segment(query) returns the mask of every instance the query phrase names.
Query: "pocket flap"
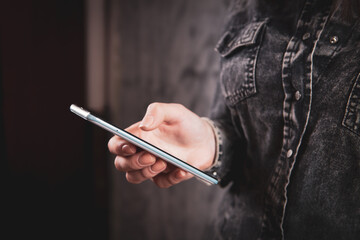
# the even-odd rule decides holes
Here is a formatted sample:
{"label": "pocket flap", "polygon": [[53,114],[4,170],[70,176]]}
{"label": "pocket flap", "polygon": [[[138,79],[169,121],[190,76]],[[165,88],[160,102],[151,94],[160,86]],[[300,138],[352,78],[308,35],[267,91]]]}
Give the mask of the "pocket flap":
{"label": "pocket flap", "polygon": [[215,47],[215,51],[219,52],[222,57],[226,57],[232,53],[238,48],[255,44],[263,26],[268,20],[263,21],[253,22],[233,28],[225,32]]}

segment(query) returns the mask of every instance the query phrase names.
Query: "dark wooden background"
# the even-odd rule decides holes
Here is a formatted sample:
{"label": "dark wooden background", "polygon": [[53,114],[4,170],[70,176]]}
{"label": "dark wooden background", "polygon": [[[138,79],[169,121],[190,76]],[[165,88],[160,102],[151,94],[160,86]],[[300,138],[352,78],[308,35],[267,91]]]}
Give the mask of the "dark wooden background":
{"label": "dark wooden background", "polygon": [[[155,101],[162,102],[176,102],[184,105],[202,116],[207,116],[210,110],[214,93],[219,71],[219,58],[213,49],[220,37],[222,25],[224,20],[225,7],[223,1],[217,0],[150,0],[111,0],[110,4],[109,45],[110,69],[110,89],[109,93],[111,114],[112,120],[123,127],[135,122],[141,120],[148,104]],[[206,239],[206,233],[211,226],[222,192],[218,187],[209,187],[194,179],[169,189],[158,189],[150,181],[136,186],[125,182],[124,174],[113,171],[112,176],[110,223],[112,239]]]}
{"label": "dark wooden background", "polygon": [[[223,191],[217,187],[209,187],[194,179],[169,189],[159,189],[149,182],[138,185],[127,184],[123,173],[116,172],[113,166],[113,157],[107,153],[107,141],[110,136],[97,128],[70,113],[69,106],[73,103],[86,105],[86,92],[86,0],[21,0],[21,1],[0,1],[0,141],[1,207],[2,224],[1,239],[92,239],[202,239],[211,224]],[[225,13],[224,3],[220,0],[102,0],[106,8],[104,32],[106,77],[105,109],[98,113],[121,127],[125,127],[142,118],[148,104],[155,101],[181,103],[203,117],[209,114],[219,70],[219,58],[213,49],[220,35]]]}
{"label": "dark wooden background", "polygon": [[22,0],[18,1],[0,1],[0,102],[1,174],[1,239],[108,239],[108,198],[105,156],[102,160],[94,156],[103,150],[94,148],[94,144],[102,137],[92,137],[98,132],[68,111],[71,103],[85,104],[85,62],[86,57],[85,46],[85,3],[81,0]]}

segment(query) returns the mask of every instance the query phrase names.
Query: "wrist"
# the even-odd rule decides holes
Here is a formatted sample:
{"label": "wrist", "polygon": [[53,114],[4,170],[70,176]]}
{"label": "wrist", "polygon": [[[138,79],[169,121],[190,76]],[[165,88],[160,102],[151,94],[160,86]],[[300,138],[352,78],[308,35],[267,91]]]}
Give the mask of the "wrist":
{"label": "wrist", "polygon": [[212,160],[208,161],[211,163],[205,167],[204,171],[208,171],[209,170],[215,166],[218,165],[221,151],[220,150],[220,143],[221,141],[219,132],[217,130],[215,125],[213,121],[208,118],[204,117],[200,118],[205,122],[209,130],[210,133],[211,131],[211,138],[212,140],[210,144],[214,147],[210,148],[213,149],[213,155]]}

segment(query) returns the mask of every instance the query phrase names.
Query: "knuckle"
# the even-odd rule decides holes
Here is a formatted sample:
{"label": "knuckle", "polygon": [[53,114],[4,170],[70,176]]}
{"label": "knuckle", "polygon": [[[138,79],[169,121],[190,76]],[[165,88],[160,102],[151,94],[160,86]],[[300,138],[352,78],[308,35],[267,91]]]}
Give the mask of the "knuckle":
{"label": "knuckle", "polygon": [[150,103],[148,106],[148,110],[153,109],[158,107],[163,103],[157,102],[152,102],[154,103]]}
{"label": "knuckle", "polygon": [[185,109],[185,106],[179,103],[175,103],[172,105],[180,110]]}
{"label": "knuckle", "polygon": [[153,111],[158,108],[160,103],[156,102],[152,102],[154,103],[149,104],[147,108],[147,112]]}
{"label": "knuckle", "polygon": [[166,105],[168,104],[166,103],[156,102],[152,102],[154,103],[149,104],[147,108],[147,112],[156,113],[160,111],[161,113],[162,108]]}

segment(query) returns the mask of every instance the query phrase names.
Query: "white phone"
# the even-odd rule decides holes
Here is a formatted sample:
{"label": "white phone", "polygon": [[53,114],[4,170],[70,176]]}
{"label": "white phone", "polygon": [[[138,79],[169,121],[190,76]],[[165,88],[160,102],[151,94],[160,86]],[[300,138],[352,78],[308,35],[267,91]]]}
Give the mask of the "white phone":
{"label": "white phone", "polygon": [[69,107],[71,111],[84,119],[89,121],[118,136],[140,148],[147,151],[152,154],[180,168],[192,174],[200,180],[208,184],[218,184],[217,178],[206,173],[198,169],[179,159],[159,148],[143,140],[124,130],[114,126],[97,117],[93,115],[88,111],[73,104]]}

